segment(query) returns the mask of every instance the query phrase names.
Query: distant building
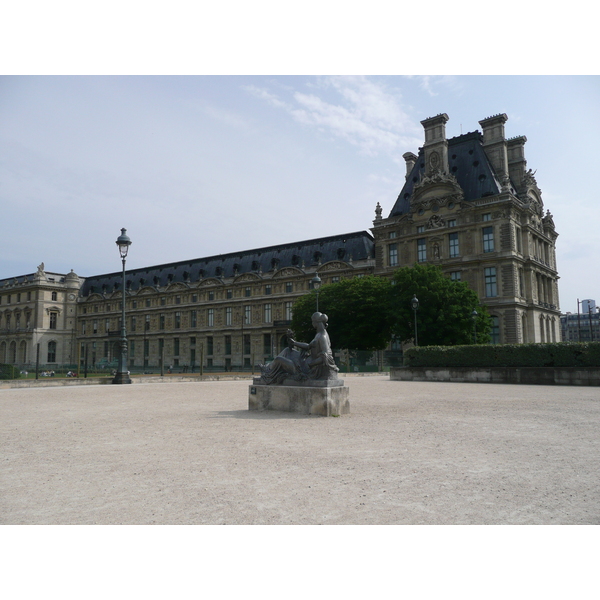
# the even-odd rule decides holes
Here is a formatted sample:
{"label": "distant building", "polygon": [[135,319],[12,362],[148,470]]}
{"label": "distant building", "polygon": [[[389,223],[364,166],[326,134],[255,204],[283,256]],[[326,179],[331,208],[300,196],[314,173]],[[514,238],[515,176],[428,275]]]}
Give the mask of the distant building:
{"label": "distant building", "polygon": [[[558,277],[555,250],[557,235],[552,217],[545,209],[533,171],[525,169],[524,136],[506,140],[504,132],[505,113],[479,121],[484,129],[446,140],[445,125],[449,116],[442,114],[422,121],[426,141],[416,154],[405,152],[406,178],[399,195],[387,218],[378,203],[371,233],[363,231],[126,271],[126,325],[129,344],[129,368],[155,370],[164,356],[164,364],[179,369],[248,367],[268,359],[285,346],[285,333],[291,322],[293,302],[311,289],[311,281],[317,273],[324,284],[367,275],[390,277],[397,268],[422,263],[438,264],[449,278],[466,282],[489,310],[493,318],[492,343],[550,342],[559,340]],[[39,343],[41,363],[101,364],[108,367],[116,363],[121,316],[122,272],[117,272],[79,279],[76,274],[60,275],[45,273],[42,265],[36,274],[0,281],[0,361],[22,364],[35,362],[34,350]]]}
{"label": "distant building", "polygon": [[560,317],[561,327],[561,340],[567,342],[581,342],[600,341],[600,313],[596,305],[595,300],[582,300],[581,313],[572,313],[568,312]]}
{"label": "distant building", "polygon": [[594,313],[596,310],[596,304],[595,300],[591,299],[586,299],[581,301],[581,310],[584,314],[588,314],[590,312]]}
{"label": "distant building", "polygon": [[0,363],[6,363],[24,365],[36,362],[37,349],[40,348],[40,364],[62,364],[75,362],[77,345],[75,340],[78,296],[82,281],[73,271],[68,274],[45,272],[43,262],[35,273],[8,279],[0,280]]}

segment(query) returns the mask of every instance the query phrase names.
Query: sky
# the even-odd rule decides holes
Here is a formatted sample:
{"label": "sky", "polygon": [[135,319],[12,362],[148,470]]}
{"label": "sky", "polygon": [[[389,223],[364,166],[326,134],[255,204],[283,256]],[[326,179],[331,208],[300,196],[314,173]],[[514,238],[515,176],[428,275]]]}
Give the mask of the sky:
{"label": "sky", "polygon": [[[129,0],[90,2],[24,0],[3,5],[0,44],[0,279],[33,272],[43,261],[47,270],[89,276],[121,270],[115,241],[124,226],[132,240],[126,267],[136,268],[369,229],[377,202],[389,213],[404,182],[404,152],[416,152],[423,143],[422,119],[447,112],[447,137],[480,129],[478,121],[494,114],[507,113],[506,137],[527,136],[526,156],[559,232],[557,248],[561,310],[576,312],[578,298],[600,300],[600,284],[597,269],[599,208],[595,197],[600,96],[596,7],[588,0],[571,7],[516,0],[487,4],[472,0],[422,5],[382,0],[351,4],[330,0],[283,3],[274,0],[152,3]],[[284,530],[285,538],[266,545],[253,537],[224,537],[223,528],[201,531],[202,539],[188,540],[180,527],[176,539],[167,528],[135,547],[133,567],[137,592],[145,582],[147,595],[161,589],[155,573],[174,573],[163,584],[170,593],[176,580],[197,590],[197,570],[222,543],[226,560],[209,562],[217,585],[232,587],[231,572],[242,572],[240,593],[256,578],[255,563],[231,558],[230,549],[243,548],[250,557],[259,547],[275,567],[257,582],[269,597],[279,596],[296,553],[302,561],[315,547],[351,567],[352,576],[344,580],[324,572],[318,587],[357,598],[398,587],[397,569],[389,568],[399,549],[410,548],[402,578],[403,590],[436,588],[436,598],[455,582],[466,597],[477,597],[501,565],[533,591],[569,590],[590,571],[587,549],[591,528],[528,531],[458,527],[441,532],[407,531],[367,528],[335,529],[349,536],[340,543],[324,528]],[[47,547],[15,530],[10,548],[20,544],[11,568],[20,587],[31,562],[18,559],[40,547],[41,587],[55,581],[65,589],[64,556],[72,566],[67,584],[86,585],[90,565],[102,564],[107,573],[121,573],[107,557],[115,546],[114,530],[89,544],[81,530],[70,530],[78,539],[66,544],[55,534]],[[296,591],[314,593],[315,573],[293,581]],[[431,579],[431,549],[442,549],[434,566],[442,577]],[[527,547],[527,561],[514,553],[518,547]],[[473,567],[464,578],[464,560]],[[48,554],[58,541],[61,551]]]}
{"label": "sky", "polygon": [[600,76],[327,76],[286,75],[194,76],[24,76],[0,76],[0,278],[32,273],[42,261],[48,271],[88,276],[120,270],[120,262],[115,241],[124,226],[132,241],[126,267],[136,268],[369,229],[378,201],[388,215],[404,182],[404,152],[416,152],[423,143],[422,119],[444,112],[448,115],[447,138],[480,129],[478,121],[497,113],[507,113],[506,137],[525,135],[527,167],[535,170],[545,207],[552,213],[558,234],[557,249],[561,311],[577,312],[577,299],[594,298],[600,305],[600,281],[594,266],[600,251],[600,208],[596,198],[597,142],[600,137]]}

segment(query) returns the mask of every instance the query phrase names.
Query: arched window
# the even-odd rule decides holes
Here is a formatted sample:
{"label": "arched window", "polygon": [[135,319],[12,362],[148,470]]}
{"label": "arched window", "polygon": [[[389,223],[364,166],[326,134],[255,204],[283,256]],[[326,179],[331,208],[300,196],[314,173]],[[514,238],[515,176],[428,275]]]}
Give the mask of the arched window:
{"label": "arched window", "polygon": [[47,363],[55,363],[56,361],[56,341],[49,341],[48,344]]}
{"label": "arched window", "polygon": [[544,317],[542,316],[540,316],[540,330],[541,342],[544,343],[545,343],[545,336]]}
{"label": "arched window", "polygon": [[27,362],[27,345],[26,341],[22,340],[20,344],[19,349],[19,362],[23,364]]}

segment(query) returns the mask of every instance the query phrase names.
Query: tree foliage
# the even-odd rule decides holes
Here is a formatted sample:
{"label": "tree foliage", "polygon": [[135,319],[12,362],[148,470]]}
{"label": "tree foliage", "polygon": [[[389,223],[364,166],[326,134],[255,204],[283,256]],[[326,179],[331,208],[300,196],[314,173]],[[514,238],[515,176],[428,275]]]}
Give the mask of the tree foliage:
{"label": "tree foliage", "polygon": [[[319,291],[319,311],[329,315],[328,331],[333,347],[354,350],[380,350],[385,348],[391,339],[393,320],[390,310],[390,295],[391,285],[388,279],[367,275],[366,277],[344,280],[340,282],[323,286]],[[311,316],[316,310],[316,290],[299,298],[294,305],[292,327],[298,340],[311,341],[315,332],[311,324]]]}
{"label": "tree foliage", "polygon": [[404,343],[415,338],[414,312],[411,306],[411,300],[415,294],[420,302],[417,312],[417,337],[420,346],[433,345],[473,344],[474,324],[472,313],[475,309],[478,313],[475,321],[477,337],[477,343],[486,343],[490,342],[491,320],[485,306],[480,305],[477,294],[463,282],[453,281],[444,276],[440,268],[433,265],[417,265],[398,269],[393,276],[391,297],[396,317],[393,331]]}
{"label": "tree foliage", "polygon": [[[453,281],[443,274],[440,268],[432,265],[416,265],[397,269],[391,282],[385,278],[372,276],[351,279],[323,286],[319,292],[319,310],[329,316],[328,331],[334,348],[354,350],[380,350],[386,347],[394,335],[404,342],[414,341],[414,312],[411,306],[411,300],[415,294],[419,301],[417,317],[418,346],[434,345],[445,346],[472,344],[475,328],[477,335],[477,343],[490,343],[491,320],[486,307],[480,304],[477,294],[463,282]],[[316,308],[316,291],[299,298],[294,305],[292,327],[298,340],[309,341],[315,336],[310,319]],[[478,313],[474,323],[472,313],[475,309]]]}

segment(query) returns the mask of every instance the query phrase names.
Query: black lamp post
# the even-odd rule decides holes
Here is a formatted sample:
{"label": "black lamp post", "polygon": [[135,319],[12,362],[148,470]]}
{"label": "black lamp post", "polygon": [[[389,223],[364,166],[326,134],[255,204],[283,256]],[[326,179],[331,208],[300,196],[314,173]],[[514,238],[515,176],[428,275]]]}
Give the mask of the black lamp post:
{"label": "black lamp post", "polygon": [[123,268],[122,273],[122,306],[121,329],[121,336],[120,345],[121,349],[118,370],[112,382],[114,384],[130,384],[131,380],[128,373],[127,366],[127,354],[128,356],[127,345],[125,315],[126,283],[125,278],[125,265],[128,249],[132,242],[126,234],[126,228],[121,228],[121,234],[116,241],[122,261]]}
{"label": "black lamp post", "polygon": [[473,336],[473,343],[476,344],[477,342],[477,337],[476,322],[478,314],[476,310],[473,310],[471,314],[471,315],[473,322],[474,331]]}
{"label": "black lamp post", "polygon": [[417,319],[417,311],[419,307],[419,302],[415,294],[411,300],[410,303],[412,308],[414,312],[414,319],[415,341],[415,346],[418,346],[418,342]]}
{"label": "black lamp post", "polygon": [[311,281],[313,285],[313,287],[316,291],[316,312],[319,312],[319,300],[318,302],[319,294],[319,290],[322,282],[317,273],[315,276]]}

